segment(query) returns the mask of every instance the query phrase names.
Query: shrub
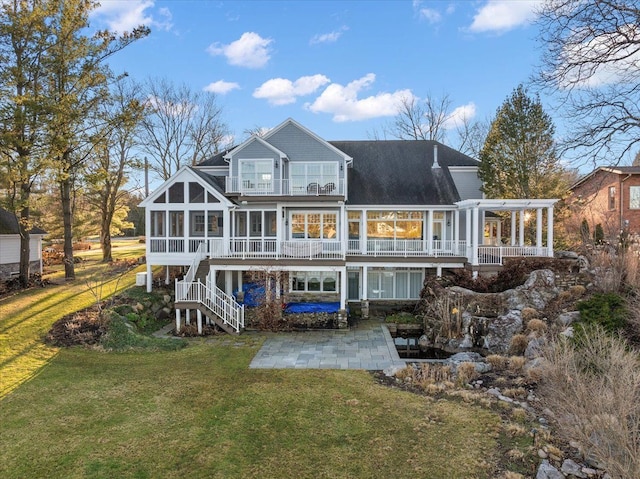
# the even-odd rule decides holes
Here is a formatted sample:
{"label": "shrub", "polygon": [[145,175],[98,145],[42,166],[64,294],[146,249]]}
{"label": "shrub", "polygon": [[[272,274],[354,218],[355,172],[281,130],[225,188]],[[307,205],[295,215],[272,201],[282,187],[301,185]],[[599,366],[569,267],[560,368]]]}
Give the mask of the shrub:
{"label": "shrub", "polygon": [[538,391],[542,406],[550,409],[558,426],[557,432],[565,439],[580,443],[583,455],[597,459],[612,477],[640,477],[640,377],[640,359],[635,351],[630,351],[625,341],[612,336],[600,327],[594,327],[589,334],[582,337],[580,347],[576,347],[570,341],[556,341],[545,352],[546,363],[545,374]]}
{"label": "shrub", "polygon": [[539,334],[543,334],[546,330],[547,329],[547,325],[545,321],[538,319],[531,319],[527,324],[527,330],[531,332]]}
{"label": "shrub", "polygon": [[508,366],[509,370],[513,373],[519,374],[522,370],[525,364],[526,364],[526,360],[527,359],[522,356],[512,356],[509,358],[509,362]]}
{"label": "shrub", "polygon": [[460,385],[466,384],[479,377],[479,375],[475,368],[475,364],[471,362],[462,362],[457,367],[457,380]]}
{"label": "shrub", "polygon": [[491,365],[492,369],[497,372],[502,371],[506,369],[508,365],[508,360],[505,356],[493,354],[489,355],[485,358],[487,363]]}
{"label": "shrub", "polygon": [[385,320],[386,323],[412,324],[422,324],[422,319],[417,317],[411,313],[405,312],[401,312],[386,317]]}
{"label": "shrub", "polygon": [[626,308],[624,299],[619,295],[615,293],[597,293],[587,300],[581,301],[575,305],[580,313],[580,317],[584,324],[588,326],[597,325],[602,326],[607,332],[612,333],[616,332],[625,326],[626,320],[628,313]]}
{"label": "shrub", "polygon": [[575,285],[570,287],[568,291],[570,292],[571,296],[575,299],[577,299],[581,297],[585,294],[586,290],[586,288],[582,285]]}
{"label": "shrub", "polygon": [[101,344],[106,349],[114,351],[141,350],[145,349],[150,350],[179,350],[187,345],[186,341],[179,339],[163,339],[146,336],[137,333],[130,328],[126,323],[123,317],[114,312],[110,312],[107,333],[102,337]]}
{"label": "shrub", "polygon": [[529,339],[523,334],[517,334],[512,337],[509,350],[509,354],[517,356],[519,355],[523,355],[528,345]]}
{"label": "shrub", "polygon": [[527,307],[523,308],[521,312],[523,321],[527,322],[528,321],[539,316],[539,315],[538,311],[534,308]]}

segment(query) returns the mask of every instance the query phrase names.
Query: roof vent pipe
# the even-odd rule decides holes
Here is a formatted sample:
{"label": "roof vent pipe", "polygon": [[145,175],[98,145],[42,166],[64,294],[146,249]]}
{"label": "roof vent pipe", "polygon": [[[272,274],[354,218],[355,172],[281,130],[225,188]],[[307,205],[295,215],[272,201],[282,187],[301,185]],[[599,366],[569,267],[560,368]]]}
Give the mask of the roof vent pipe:
{"label": "roof vent pipe", "polygon": [[438,162],[438,151],[437,144],[434,144],[434,159],[433,163],[432,168],[440,168],[440,166]]}

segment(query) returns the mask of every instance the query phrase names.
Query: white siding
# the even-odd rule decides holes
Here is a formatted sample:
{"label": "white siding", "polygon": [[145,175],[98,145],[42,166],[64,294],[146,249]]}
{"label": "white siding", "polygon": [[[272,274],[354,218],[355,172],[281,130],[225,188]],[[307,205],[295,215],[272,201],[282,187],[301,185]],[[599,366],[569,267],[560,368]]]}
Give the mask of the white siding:
{"label": "white siding", "polygon": [[[0,264],[8,264],[19,263],[20,259],[20,240],[18,235],[0,235]],[[30,261],[38,261],[41,257],[41,235],[32,235],[30,239]]]}

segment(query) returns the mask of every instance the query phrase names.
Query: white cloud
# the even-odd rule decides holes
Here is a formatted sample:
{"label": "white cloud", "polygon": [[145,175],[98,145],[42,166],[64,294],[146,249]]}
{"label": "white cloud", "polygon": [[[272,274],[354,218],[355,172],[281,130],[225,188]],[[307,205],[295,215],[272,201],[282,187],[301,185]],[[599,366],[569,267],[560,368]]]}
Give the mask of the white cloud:
{"label": "white cloud", "polygon": [[420,17],[425,19],[432,24],[440,22],[442,18],[441,14],[437,10],[429,8],[420,8],[419,13]]}
{"label": "white cloud", "polygon": [[146,100],[146,104],[153,109],[158,111],[166,115],[178,117],[190,117],[198,110],[198,106],[196,104],[185,101],[177,102],[166,101],[154,95],[149,95]]}
{"label": "white cloud", "polygon": [[330,79],[320,73],[312,76],[304,76],[294,81],[282,78],[277,78],[269,80],[256,89],[252,96],[256,98],[267,99],[270,104],[275,105],[284,105],[294,103],[299,96],[308,95],[315,92],[324,85],[330,82]]}
{"label": "white cloud", "polygon": [[543,0],[521,0],[517,1],[509,0],[487,0],[489,1],[478,10],[469,29],[474,32],[495,32],[502,33],[520,26],[530,24],[536,17],[536,9],[541,5]]}
{"label": "white cloud", "polygon": [[224,95],[228,93],[233,90],[240,88],[239,84],[234,82],[227,82],[222,80],[218,80],[220,81],[213,82],[203,88],[204,91],[219,94]]}
{"label": "white cloud", "polygon": [[476,114],[476,105],[472,102],[458,107],[454,109],[452,113],[447,117],[444,124],[444,128],[448,130],[456,128],[462,126],[466,122],[472,119]]}
{"label": "white cloud", "polygon": [[340,122],[363,120],[386,116],[392,116],[396,114],[403,98],[408,98],[413,96],[410,90],[399,90],[393,93],[381,93],[358,100],[358,95],[362,90],[371,86],[374,82],[376,77],[372,72],[363,77],[353,81],[345,86],[335,83],[329,85],[317,99],[312,103],[305,105],[306,108],[315,113],[333,113],[333,121]]}
{"label": "white cloud", "polygon": [[318,34],[311,38],[310,43],[311,44],[329,43],[333,43],[337,41],[341,37],[344,32],[348,30],[348,27],[342,26],[339,30],[328,33],[322,34]]}
{"label": "white cloud", "polygon": [[261,68],[265,66],[270,59],[271,50],[270,46],[273,40],[268,38],[262,38],[259,34],[252,32],[245,32],[238,40],[226,45],[218,43],[213,43],[206,50],[212,55],[224,55],[227,59],[228,63],[232,65],[250,68]]}
{"label": "white cloud", "polygon": [[154,16],[151,11],[155,4],[154,0],[111,0],[109,1],[103,1],[98,8],[93,11],[91,15],[103,20],[107,24],[107,28],[111,31],[121,33],[132,30],[141,25],[167,31],[171,29],[173,25],[171,21],[172,17],[170,10],[164,7],[157,10],[157,15]]}

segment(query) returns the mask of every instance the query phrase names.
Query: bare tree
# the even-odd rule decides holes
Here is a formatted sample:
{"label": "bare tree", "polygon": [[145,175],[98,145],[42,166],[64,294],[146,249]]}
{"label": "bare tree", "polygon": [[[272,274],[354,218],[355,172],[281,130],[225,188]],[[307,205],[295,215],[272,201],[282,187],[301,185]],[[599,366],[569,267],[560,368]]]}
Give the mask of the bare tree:
{"label": "bare tree", "polygon": [[540,9],[539,23],[543,50],[542,63],[536,76],[536,83],[544,89],[558,96],[563,113],[570,119],[568,135],[565,145],[567,151],[573,152],[584,161],[609,164],[619,162],[628,155],[640,141],[640,7],[637,1],[625,0],[595,0],[586,2],[581,0],[548,0]]}
{"label": "bare tree", "polygon": [[456,148],[459,151],[473,158],[478,159],[481,151],[491,127],[491,123],[488,119],[473,121],[469,118],[462,118],[456,125],[456,132],[458,140]]}
{"label": "bare tree", "polygon": [[193,165],[207,158],[221,149],[228,134],[228,129],[222,118],[222,109],[217,105],[215,95],[207,92],[195,92],[185,84],[177,86],[165,79],[148,81],[145,87],[148,112],[142,124],[141,143],[146,151],[151,157],[151,167],[164,181],[184,165]]}
{"label": "bare tree", "polygon": [[448,95],[444,95],[438,99],[429,93],[423,101],[414,96],[401,98],[398,113],[391,124],[387,128],[389,135],[398,139],[409,140],[428,140],[443,141],[446,135],[446,126],[450,116],[451,101]]}

